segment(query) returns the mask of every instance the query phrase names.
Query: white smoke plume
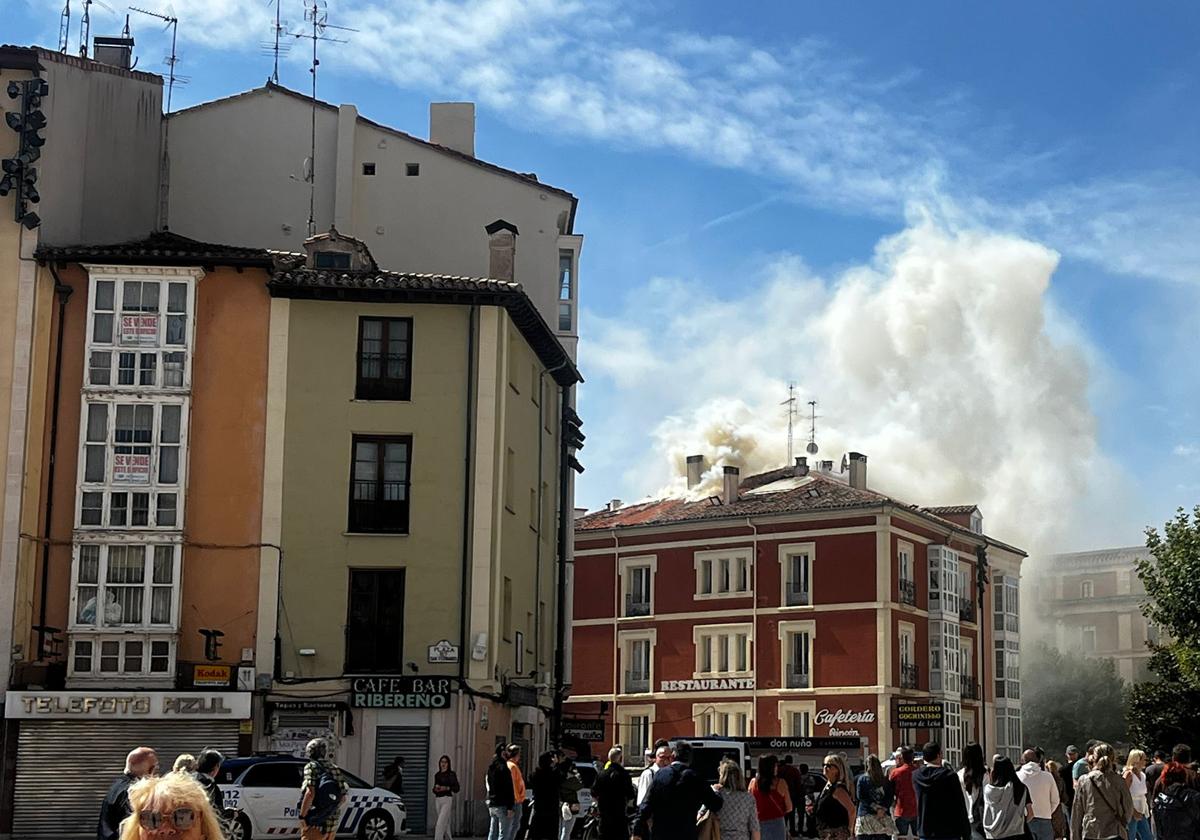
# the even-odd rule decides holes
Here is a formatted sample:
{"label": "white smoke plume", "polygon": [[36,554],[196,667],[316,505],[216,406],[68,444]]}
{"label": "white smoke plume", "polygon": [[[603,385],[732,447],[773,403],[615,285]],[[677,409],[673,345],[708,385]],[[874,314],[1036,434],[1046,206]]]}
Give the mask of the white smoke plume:
{"label": "white smoke plume", "polygon": [[795,430],[795,455],[803,455],[808,438],[807,399],[817,399],[817,457],[838,462],[848,449],[869,455],[868,485],[904,500],[923,505],[974,503],[980,505],[988,532],[1033,550],[1060,541],[1064,519],[1087,490],[1087,476],[1109,469],[1096,444],[1096,424],[1088,402],[1088,347],[1050,306],[1047,293],[1059,256],[1044,246],[1016,237],[983,232],[950,232],[921,223],[881,242],[870,264],[851,268],[830,281],[814,277],[797,258],[779,258],[769,267],[766,280],[736,300],[718,299],[680,281],[656,280],[629,301],[620,319],[594,321],[584,357],[592,379],[608,377],[627,416],[611,433],[628,438],[638,426],[652,429],[653,470],[630,449],[618,456],[635,462],[625,478],[639,493],[686,493],[685,457],[702,453],[709,469],[704,490],[712,490],[722,464],[740,465],[743,476],[786,464],[786,382],[796,380],[801,410]]}

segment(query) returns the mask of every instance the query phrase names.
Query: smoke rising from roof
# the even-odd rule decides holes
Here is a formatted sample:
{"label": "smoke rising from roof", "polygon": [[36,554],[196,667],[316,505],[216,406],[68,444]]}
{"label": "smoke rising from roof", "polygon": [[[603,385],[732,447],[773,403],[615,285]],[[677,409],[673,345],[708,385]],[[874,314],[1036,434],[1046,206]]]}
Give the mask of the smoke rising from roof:
{"label": "smoke rising from roof", "polygon": [[[705,455],[705,482],[693,496],[715,493],[722,464],[738,464],[743,476],[786,464],[786,382],[796,380],[799,400],[818,399],[817,458],[838,462],[850,448],[870,456],[869,487],[921,505],[978,503],[989,533],[1031,550],[1057,542],[1065,514],[1085,492],[1089,473],[1103,474],[1111,469],[1096,447],[1096,421],[1088,404],[1087,347],[1045,297],[1059,257],[1046,247],[1017,237],[983,232],[954,232],[921,223],[879,243],[871,264],[854,267],[829,281],[814,277],[796,257],[775,260],[764,283],[736,301],[717,299],[681,281],[655,280],[630,303],[621,318],[594,324],[586,356],[590,375],[611,376],[620,398],[653,433],[651,470],[642,459],[626,478],[641,493],[686,495],[686,456]],[[801,410],[795,429],[795,455],[806,454],[808,415]]]}

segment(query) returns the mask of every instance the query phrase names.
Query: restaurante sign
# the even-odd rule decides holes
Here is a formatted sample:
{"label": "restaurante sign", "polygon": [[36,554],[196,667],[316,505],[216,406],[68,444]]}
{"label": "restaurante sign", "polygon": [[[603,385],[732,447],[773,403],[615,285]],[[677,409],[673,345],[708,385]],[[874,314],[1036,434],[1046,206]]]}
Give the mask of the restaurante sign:
{"label": "restaurante sign", "polygon": [[661,692],[682,692],[720,690],[753,690],[755,686],[755,678],[724,679],[720,678],[706,679],[666,680],[661,683]]}

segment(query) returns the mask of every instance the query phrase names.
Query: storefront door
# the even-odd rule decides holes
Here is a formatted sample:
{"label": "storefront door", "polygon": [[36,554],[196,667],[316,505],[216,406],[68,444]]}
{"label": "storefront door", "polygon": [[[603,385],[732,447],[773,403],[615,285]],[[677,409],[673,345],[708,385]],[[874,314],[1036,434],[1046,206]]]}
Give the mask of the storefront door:
{"label": "storefront door", "polygon": [[381,726],[376,729],[375,762],[375,783],[384,787],[384,769],[397,757],[403,757],[403,799],[407,812],[407,823],[411,833],[418,834],[430,832],[431,828],[427,821],[428,807],[432,786],[429,750],[429,726]]}

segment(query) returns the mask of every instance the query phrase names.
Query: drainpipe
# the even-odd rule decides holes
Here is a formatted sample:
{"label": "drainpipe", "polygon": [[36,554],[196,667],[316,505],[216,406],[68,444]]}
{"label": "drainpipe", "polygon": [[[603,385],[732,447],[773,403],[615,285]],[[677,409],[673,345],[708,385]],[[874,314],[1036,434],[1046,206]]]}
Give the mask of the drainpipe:
{"label": "drainpipe", "polygon": [[[758,676],[757,661],[759,654],[758,627],[757,619],[758,615],[758,590],[757,583],[759,562],[758,551],[758,543],[759,535],[757,526],[749,516],[746,524],[753,530],[752,545],[752,565],[749,571],[752,596],[752,631],[751,635],[752,653],[749,663],[754,674],[754,687],[751,692],[752,696],[752,714],[750,720],[750,725],[756,729],[757,725]],[[810,669],[814,671],[810,662]]]}
{"label": "drainpipe", "polygon": [[459,678],[460,687],[466,683],[466,658],[468,654],[468,639],[467,594],[470,566],[470,522],[472,506],[472,495],[471,491],[473,464],[474,398],[475,357],[476,353],[475,339],[478,305],[471,305],[469,313],[466,390],[466,415],[464,451],[464,501],[462,531],[462,553],[460,597],[460,625]]}
{"label": "drainpipe", "polygon": [[44,661],[46,657],[47,619],[52,519],[53,508],[57,442],[58,437],[65,313],[67,301],[73,292],[73,288],[62,283],[54,264],[49,262],[48,266],[56,284],[54,290],[59,299],[57,328],[49,446],[49,455],[42,549],[41,578],[38,627],[37,660]]}
{"label": "drainpipe", "polygon": [[979,675],[980,725],[979,743],[984,747],[986,756],[987,743],[986,738],[987,729],[986,676],[986,666],[989,658],[985,649],[985,631],[989,625],[985,620],[985,592],[989,577],[986,545],[978,547],[976,551],[977,561],[977,580],[976,584],[978,605],[977,623],[978,631],[977,657],[980,663],[977,671]]}
{"label": "drainpipe", "polygon": [[572,527],[569,492],[570,468],[570,455],[564,431],[570,402],[571,387],[565,384],[561,390],[560,412],[559,483],[558,575],[556,601],[556,632],[554,689],[552,727],[552,744],[557,747],[561,742],[561,736],[565,679],[566,615],[567,581],[566,582],[568,542]]}

